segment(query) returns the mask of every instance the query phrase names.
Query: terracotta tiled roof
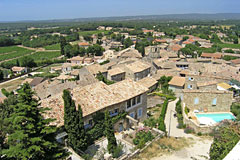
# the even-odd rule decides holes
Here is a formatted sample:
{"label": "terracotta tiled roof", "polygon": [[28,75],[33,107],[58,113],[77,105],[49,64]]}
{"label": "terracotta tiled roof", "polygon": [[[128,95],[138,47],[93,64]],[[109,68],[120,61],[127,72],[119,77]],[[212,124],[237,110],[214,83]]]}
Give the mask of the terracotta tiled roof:
{"label": "terracotta tiled roof", "polygon": [[12,66],[12,71],[15,72],[19,72],[25,69],[25,67],[20,67],[14,66],[13,68]]}
{"label": "terracotta tiled roof", "polygon": [[174,76],[168,84],[171,85],[178,86],[182,86],[181,87],[185,84],[185,78],[183,77],[179,77],[175,76],[175,78]]}
{"label": "terracotta tiled roof", "polygon": [[79,45],[82,46],[89,46],[89,43],[87,42],[80,42]]}
{"label": "terracotta tiled roof", "polygon": [[220,53],[202,53],[201,57],[207,58],[220,59],[222,58],[222,54]]}
{"label": "terracotta tiled roof", "polygon": [[240,59],[234,59],[236,60],[231,60],[232,63],[236,65],[239,64],[240,64]]}
{"label": "terracotta tiled roof", "polygon": [[104,67],[97,63],[98,64],[94,64],[86,66],[86,68],[91,74],[95,75],[99,73],[99,72],[103,73],[108,71],[104,68]]}

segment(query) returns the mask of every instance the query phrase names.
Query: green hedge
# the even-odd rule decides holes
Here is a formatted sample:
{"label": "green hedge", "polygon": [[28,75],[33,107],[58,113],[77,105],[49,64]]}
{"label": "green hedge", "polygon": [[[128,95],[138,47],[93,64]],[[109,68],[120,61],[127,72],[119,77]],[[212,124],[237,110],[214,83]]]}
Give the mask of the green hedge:
{"label": "green hedge", "polygon": [[[176,104],[176,108],[175,109],[177,113],[177,119],[179,124],[178,127],[179,128],[181,129],[186,127],[183,121],[183,116],[182,112],[181,99],[179,99],[179,100]],[[186,111],[188,111],[187,109]]]}
{"label": "green hedge", "polygon": [[166,127],[164,121],[167,109],[168,103],[168,98],[164,101],[162,109],[158,122],[158,129],[162,131],[166,132]]}
{"label": "green hedge", "polygon": [[154,92],[149,95],[156,95],[162,97],[164,97],[171,100],[175,100],[176,98],[176,97],[169,95],[157,92]]}

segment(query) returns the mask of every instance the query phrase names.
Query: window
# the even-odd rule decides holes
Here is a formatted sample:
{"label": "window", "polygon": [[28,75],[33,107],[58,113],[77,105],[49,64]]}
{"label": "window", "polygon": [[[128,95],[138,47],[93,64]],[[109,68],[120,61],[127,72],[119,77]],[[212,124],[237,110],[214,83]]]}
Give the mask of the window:
{"label": "window", "polygon": [[131,112],[130,115],[130,117],[135,118],[135,116],[134,112]]}
{"label": "window", "polygon": [[118,110],[120,109],[116,109],[115,108],[114,113],[118,113]]}
{"label": "window", "polygon": [[212,102],[212,105],[215,106],[216,106],[217,100],[217,98],[214,98]]}
{"label": "window", "polygon": [[188,85],[188,89],[192,89],[192,85]]}
{"label": "window", "polygon": [[89,121],[89,125],[91,125],[92,127],[93,121],[91,118]]}
{"label": "window", "polygon": [[138,111],[138,118],[142,117],[142,108],[139,108]]}
{"label": "window", "polygon": [[132,100],[132,106],[136,105],[136,98],[135,96]]}
{"label": "window", "polygon": [[141,103],[141,95],[137,96],[137,102],[138,104]]}
{"label": "window", "polygon": [[189,77],[189,81],[193,81],[194,79],[195,78]]}
{"label": "window", "polygon": [[194,104],[199,104],[199,98],[195,98],[194,100]]}
{"label": "window", "polygon": [[127,108],[130,108],[131,106],[131,99],[127,101]]}

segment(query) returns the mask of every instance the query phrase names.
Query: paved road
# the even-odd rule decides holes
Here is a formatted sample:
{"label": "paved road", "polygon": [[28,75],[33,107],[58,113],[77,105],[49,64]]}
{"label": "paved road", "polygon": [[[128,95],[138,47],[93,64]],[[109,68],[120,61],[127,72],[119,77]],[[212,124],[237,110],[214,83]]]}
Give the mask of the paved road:
{"label": "paved road", "polygon": [[176,104],[177,103],[179,99],[174,100],[176,101],[169,102],[166,115],[165,120],[166,129],[169,135],[169,124],[170,126],[170,136],[175,137],[193,137],[193,135],[184,133],[184,130],[182,129],[177,128],[178,124],[177,118],[175,117],[174,116]]}

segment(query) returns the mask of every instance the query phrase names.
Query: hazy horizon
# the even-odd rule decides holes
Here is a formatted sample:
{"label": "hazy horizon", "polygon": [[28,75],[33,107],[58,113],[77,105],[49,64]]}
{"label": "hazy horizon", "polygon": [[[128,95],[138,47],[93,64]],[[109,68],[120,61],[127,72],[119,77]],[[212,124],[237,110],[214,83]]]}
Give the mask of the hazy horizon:
{"label": "hazy horizon", "polygon": [[0,0],[0,21],[13,21],[44,20],[66,19],[83,18],[108,17],[134,16],[147,15],[155,15],[178,14],[186,14],[197,13],[204,14],[227,13],[239,13],[240,1],[234,0],[204,0],[200,1],[196,0],[181,0],[183,1],[175,0],[164,1],[154,0],[113,0],[115,1],[105,0],[100,1],[98,0],[91,0],[87,1],[79,0],[70,0],[66,1],[62,0],[49,0],[51,1],[43,0],[10,0]]}

